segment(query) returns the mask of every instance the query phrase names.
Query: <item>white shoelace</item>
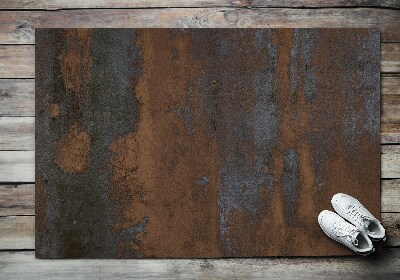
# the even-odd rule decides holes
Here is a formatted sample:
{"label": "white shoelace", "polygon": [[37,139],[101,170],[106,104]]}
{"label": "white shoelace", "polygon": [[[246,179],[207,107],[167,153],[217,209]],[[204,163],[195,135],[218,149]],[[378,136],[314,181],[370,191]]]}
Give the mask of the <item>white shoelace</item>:
{"label": "white shoelace", "polygon": [[358,246],[358,242],[357,237],[360,232],[349,224],[345,224],[341,222],[336,222],[333,227],[332,230],[336,235],[338,237],[343,237],[349,241],[351,241],[352,242],[354,246]]}
{"label": "white shoelace", "polygon": [[371,222],[371,218],[369,216],[362,213],[361,212],[359,207],[354,205],[349,205],[347,208],[347,214],[348,214],[354,218],[360,225],[361,226],[366,228],[369,233],[374,234],[376,233],[374,232],[369,231],[368,227]]}

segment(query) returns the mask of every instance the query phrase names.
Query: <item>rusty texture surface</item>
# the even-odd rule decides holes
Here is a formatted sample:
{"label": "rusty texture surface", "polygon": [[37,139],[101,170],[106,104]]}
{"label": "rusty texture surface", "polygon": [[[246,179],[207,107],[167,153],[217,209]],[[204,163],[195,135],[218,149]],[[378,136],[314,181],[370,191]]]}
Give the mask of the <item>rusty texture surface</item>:
{"label": "rusty texture surface", "polygon": [[318,226],[317,216],[320,211],[331,208],[330,199],[336,192],[344,192],[359,198],[376,217],[380,216],[380,168],[379,31],[375,29],[36,29],[36,256],[40,258],[174,258],[347,255],[350,251],[325,236]]}

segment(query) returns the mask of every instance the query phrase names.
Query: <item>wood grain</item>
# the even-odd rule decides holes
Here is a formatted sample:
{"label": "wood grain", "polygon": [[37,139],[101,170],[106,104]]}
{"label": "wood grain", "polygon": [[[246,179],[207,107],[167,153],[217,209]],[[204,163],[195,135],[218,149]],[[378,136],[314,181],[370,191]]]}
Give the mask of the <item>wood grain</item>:
{"label": "wood grain", "polygon": [[[8,216],[6,217],[0,217],[0,250],[19,249],[28,249],[35,250],[35,216]],[[386,230],[387,236],[387,241],[382,244],[386,247],[400,246],[400,213],[382,213],[382,223]]]}
{"label": "wood grain", "polygon": [[[15,1],[11,0],[3,0],[0,4],[0,9],[11,9],[28,10],[32,9],[37,10],[50,10],[71,9],[116,8],[170,8],[179,7],[177,8],[188,7],[194,8],[203,7],[245,7],[250,6],[250,1],[244,0],[219,0],[215,1],[197,0],[186,1],[184,0],[143,0],[139,1],[123,0],[89,0],[85,1],[75,0],[43,0],[39,1],[25,0],[19,0]],[[381,5],[387,7],[392,7],[394,4],[386,0]]]}
{"label": "wood grain", "polygon": [[3,0],[0,4],[0,9],[18,9],[23,10],[36,9],[50,10],[69,9],[100,8],[162,8],[185,7],[247,7],[251,8],[264,7],[289,7],[287,8],[296,7],[371,7],[394,8],[400,8],[400,3],[396,0],[354,0],[350,1],[340,0],[329,1],[323,0],[302,0],[288,1],[266,0],[236,0],[232,1],[228,0],[219,0],[215,1],[195,0],[188,1],[182,0],[172,0],[168,1],[164,0],[143,0],[139,1],[121,0],[90,0],[86,1],[74,0],[43,0],[39,1],[25,0]]}
{"label": "wood grain", "polygon": [[0,182],[34,182],[34,151],[0,151]]}
{"label": "wood grain", "polygon": [[385,76],[381,78],[381,143],[391,144],[392,143],[400,143],[400,132],[399,128],[400,120],[400,81],[399,76],[393,76],[391,77]]}
{"label": "wood grain", "polygon": [[[400,133],[396,132],[381,132],[381,143],[384,144],[396,144],[400,143]],[[386,126],[386,124],[381,124],[381,128],[383,126]],[[389,126],[389,131],[390,129],[393,126]]]}
{"label": "wood grain", "polygon": [[116,27],[123,28],[160,27],[199,28],[210,27],[271,28],[283,27],[290,28],[311,28],[322,27],[351,28],[372,27],[381,28],[381,42],[400,42],[400,13],[396,10],[388,9],[366,8],[349,9],[345,8],[305,9],[273,8],[256,8],[252,9],[242,8],[167,8],[163,9],[101,9],[79,10],[63,10],[55,12],[49,11],[31,11],[27,12],[15,11],[0,11],[0,44],[34,44],[34,30],[39,27],[64,28],[105,28]]}
{"label": "wood grain", "polygon": [[400,246],[400,213],[383,213],[382,216],[382,224],[384,225],[386,232],[387,236],[387,240],[384,244],[384,246]]}
{"label": "wood grain", "polygon": [[34,232],[35,224],[35,216],[9,216],[7,217],[0,217],[0,250],[21,249],[34,249],[35,236]]}
{"label": "wood grain", "polygon": [[26,45],[13,46],[11,45],[0,45],[0,61],[1,59],[0,68],[0,78],[34,78],[35,60],[35,51],[34,46]]}
{"label": "wood grain", "polygon": [[34,117],[0,117],[0,150],[34,150],[34,137],[35,132]]}
{"label": "wood grain", "polygon": [[2,267],[2,276],[6,279],[125,279],[183,279],[187,280],[200,279],[218,280],[229,279],[319,279],[323,278],[342,279],[395,279],[400,272],[400,248],[386,248],[381,256],[371,256],[366,258],[354,257],[330,258],[274,258],[252,259],[232,259],[212,260],[208,259],[190,260],[86,260],[82,263],[82,260],[38,260],[34,258],[34,252],[0,252],[0,260]]}
{"label": "wood grain", "polygon": [[387,72],[392,73],[396,73],[400,72],[400,44],[394,43],[390,43],[388,44],[383,44],[381,48],[381,72],[385,73]]}
{"label": "wood grain", "polygon": [[400,212],[400,180],[382,180],[381,183],[381,211],[384,212]]}
{"label": "wood grain", "polygon": [[392,123],[381,122],[381,143],[385,143],[389,144],[394,143],[399,143],[400,141],[400,122],[395,121]]}
{"label": "wood grain", "polygon": [[386,145],[382,146],[382,160],[381,177],[384,178],[400,178],[400,146],[396,145]]}
{"label": "wood grain", "polygon": [[21,184],[19,185],[0,185],[0,216],[26,215],[35,215],[34,208],[35,201],[34,192],[34,184]]}
{"label": "wood grain", "polygon": [[0,117],[7,116],[34,116],[34,101],[35,97],[34,86],[34,79],[0,79]]}
{"label": "wood grain", "polygon": [[382,94],[381,97],[381,104],[382,108],[381,113],[381,123],[396,123],[400,121],[400,95],[398,94]]}
{"label": "wood grain", "polygon": [[381,94],[384,95],[400,95],[400,75],[396,74],[391,74],[390,76],[386,75],[383,75],[383,77],[381,77]]}
{"label": "wood grain", "polygon": [[251,7],[282,7],[297,7],[301,8],[306,7],[314,7],[318,8],[323,7],[369,7],[400,8],[400,2],[397,0],[385,0],[381,1],[377,0],[336,0],[332,1],[320,0],[296,0],[288,1],[266,0],[252,0],[251,3]]}

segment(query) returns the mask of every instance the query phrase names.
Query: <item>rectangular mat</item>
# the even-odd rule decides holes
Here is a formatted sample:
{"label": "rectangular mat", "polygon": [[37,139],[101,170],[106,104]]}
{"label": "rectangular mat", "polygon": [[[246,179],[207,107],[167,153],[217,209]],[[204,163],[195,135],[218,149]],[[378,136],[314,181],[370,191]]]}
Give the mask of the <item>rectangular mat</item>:
{"label": "rectangular mat", "polygon": [[317,215],[324,209],[331,210],[330,199],[336,192],[343,192],[358,198],[376,217],[380,216],[380,39],[377,29],[36,29],[36,256],[40,258],[198,258],[284,256],[319,256],[352,254],[349,250],[329,239],[318,226]]}

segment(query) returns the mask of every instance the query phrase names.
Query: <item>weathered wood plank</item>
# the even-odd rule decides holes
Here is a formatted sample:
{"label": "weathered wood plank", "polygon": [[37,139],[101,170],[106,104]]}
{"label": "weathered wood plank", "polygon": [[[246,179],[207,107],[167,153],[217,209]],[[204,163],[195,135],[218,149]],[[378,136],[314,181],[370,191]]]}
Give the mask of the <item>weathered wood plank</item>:
{"label": "weathered wood plank", "polygon": [[387,143],[385,144],[396,143],[400,143],[400,79],[398,76],[388,77],[386,76],[381,78],[381,139],[381,143]]}
{"label": "weathered wood plank", "polygon": [[[89,0],[85,1],[77,0],[42,0],[38,1],[26,0],[3,0],[0,4],[0,10],[5,9],[9,9],[28,10],[32,9],[39,10],[52,10],[69,9],[118,8],[172,8],[176,7],[178,8],[189,7],[193,8],[210,7],[245,7],[250,6],[251,1],[243,0],[218,0],[214,1],[200,0],[193,0],[189,1],[181,0],[143,0],[139,1],[125,0]],[[393,7],[394,3],[386,0],[384,3],[373,6]],[[362,6],[362,3],[356,3],[353,5]]]}
{"label": "weathered wood plank", "polygon": [[34,249],[35,237],[35,216],[9,216],[7,217],[0,217],[0,250],[19,249]]}
{"label": "weathered wood plank", "polygon": [[0,117],[0,150],[34,150],[35,146],[34,140],[35,136],[35,117]]}
{"label": "weathered wood plank", "polygon": [[381,94],[384,95],[400,95],[400,77],[399,75],[393,76],[395,75],[391,76],[383,76],[381,79]]}
{"label": "weathered wood plank", "polygon": [[0,252],[1,271],[3,279],[129,279],[183,279],[187,280],[202,279],[319,279],[396,279],[400,272],[400,248],[385,248],[381,254],[367,257],[317,258],[265,258],[247,259],[243,258],[231,259],[190,259],[130,260],[87,260],[83,261],[78,259],[72,260],[39,260],[34,258],[34,252]]}
{"label": "weathered wood plank", "polygon": [[400,146],[396,145],[386,145],[382,146],[382,158],[381,177],[384,178],[400,178]]}
{"label": "weathered wood plank", "polygon": [[381,122],[381,143],[384,144],[396,144],[400,143],[400,122],[398,121],[393,121],[392,123],[390,122]]}
{"label": "weathered wood plank", "polygon": [[[34,184],[25,184],[21,185],[0,185],[0,216],[29,215],[34,215]],[[381,212],[400,212],[400,180],[382,180],[381,183],[382,188],[381,203]]]}
{"label": "weathered wood plank", "polygon": [[0,185],[0,216],[26,215],[34,215],[35,213],[34,207],[35,201],[34,195],[35,191],[33,184],[24,184],[22,185]]}
{"label": "weathered wood plank", "polygon": [[34,78],[35,59],[35,55],[34,46],[25,45],[13,46],[0,46],[0,78]]}
{"label": "weathered wood plank", "polygon": [[386,230],[387,235],[387,239],[385,243],[384,241],[384,246],[389,246],[387,247],[396,246],[400,246],[400,213],[383,213],[382,216],[382,223],[384,226]]}
{"label": "weathered wood plank", "polygon": [[[396,144],[400,143],[400,133],[382,133],[381,131],[381,143],[384,144]],[[385,125],[384,123],[383,125]]]}
{"label": "weathered wood plank", "polygon": [[[34,72],[34,45],[13,45],[1,46],[0,44],[0,59],[4,62],[0,64],[0,78],[34,78],[35,73]],[[396,72],[400,72],[400,43],[385,43],[381,45],[382,54],[381,63],[381,71],[385,73]]]}
{"label": "weathered wood plank", "polygon": [[384,212],[400,212],[400,180],[382,180],[381,183],[381,191],[382,189],[381,198],[381,211]]}
{"label": "weathered wood plank", "polygon": [[390,72],[388,73],[400,72],[400,44],[394,43],[389,43],[387,44],[382,44],[381,47],[381,72]]}
{"label": "weathered wood plank", "polygon": [[389,144],[396,143],[400,143],[400,122],[397,122],[393,123],[381,123],[381,143],[385,143]]}
{"label": "weathered wood plank", "polygon": [[0,151],[0,182],[34,182],[34,151]]}
{"label": "weathered wood plank", "polygon": [[383,94],[381,98],[381,122],[384,123],[395,123],[400,121],[400,95],[398,94]]}
{"label": "weathered wood plank", "polygon": [[34,116],[35,98],[35,88],[33,79],[0,79],[0,117],[5,116]]}
{"label": "weathered wood plank", "polygon": [[378,0],[339,0],[332,1],[322,0],[294,0],[288,1],[266,0],[252,0],[250,7],[289,7],[287,8],[294,7],[347,7],[373,7],[396,8],[400,8],[400,2],[397,0],[380,1]]}
{"label": "weathered wood plank", "polygon": [[248,7],[252,8],[261,7],[346,7],[372,7],[395,8],[400,8],[400,2],[397,0],[354,0],[350,1],[342,0],[329,1],[323,0],[302,0],[288,1],[266,0],[238,0],[234,1],[226,0],[207,1],[203,0],[193,0],[189,1],[181,0],[168,0],[170,1],[150,0],[135,1],[125,0],[90,0],[86,1],[76,0],[43,0],[39,1],[25,0],[3,0],[0,4],[0,9],[14,9],[27,10],[32,9],[41,10],[39,9],[48,10],[68,9],[99,8],[162,8],[185,7]]}
{"label": "weathered wood plank", "polygon": [[40,27],[63,28],[76,28],[81,27],[96,28],[104,28],[117,27],[122,28],[137,27],[174,27],[183,28],[192,27],[196,28],[207,27],[259,27],[268,27],[272,28],[281,27],[294,28],[331,27],[375,27],[381,29],[381,42],[400,42],[400,14],[397,10],[389,9],[365,8],[350,9],[344,8],[305,9],[273,8],[256,8],[252,9],[242,8],[166,8],[162,9],[103,9],[48,11],[0,11],[0,44],[34,44],[34,29]]}

